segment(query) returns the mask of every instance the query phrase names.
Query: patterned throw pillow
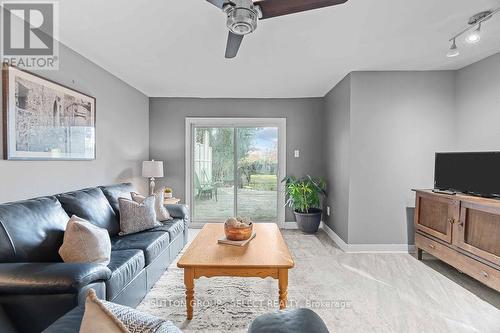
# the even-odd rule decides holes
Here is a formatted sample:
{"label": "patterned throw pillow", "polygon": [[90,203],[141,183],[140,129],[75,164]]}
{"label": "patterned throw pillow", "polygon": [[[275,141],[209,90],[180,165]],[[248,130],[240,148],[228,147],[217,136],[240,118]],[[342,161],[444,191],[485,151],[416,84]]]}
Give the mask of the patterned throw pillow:
{"label": "patterned throw pillow", "polygon": [[[155,208],[156,216],[158,221],[161,222],[173,219],[164,205],[164,189],[160,189],[154,193],[155,199]],[[144,201],[145,197],[137,193],[133,192],[131,192],[131,196],[133,201],[140,203]]]}
{"label": "patterned throw pillow", "polygon": [[156,221],[155,204],[155,196],[146,197],[141,203],[124,198],[119,198],[120,220],[120,229],[119,236],[135,233],[156,227],[162,225]]}
{"label": "patterned throw pillow", "polygon": [[183,333],[170,321],[161,319],[128,307],[101,300],[96,297],[94,290],[90,289],[85,304],[85,310],[80,330],[80,333],[108,332],[113,333],[117,332],[124,333]]}
{"label": "patterned throw pillow", "polygon": [[68,222],[63,239],[63,243],[58,252],[65,263],[92,263],[108,265],[110,261],[111,249],[111,245],[109,233],[106,229],[100,228],[85,220],[73,215]]}

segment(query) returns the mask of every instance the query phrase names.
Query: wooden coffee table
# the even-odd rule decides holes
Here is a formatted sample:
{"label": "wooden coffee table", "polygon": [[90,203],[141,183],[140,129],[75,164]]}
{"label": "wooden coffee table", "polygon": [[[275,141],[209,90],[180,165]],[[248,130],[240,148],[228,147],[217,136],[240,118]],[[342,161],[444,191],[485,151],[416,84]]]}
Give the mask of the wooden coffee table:
{"label": "wooden coffee table", "polygon": [[244,247],[238,247],[227,245],[221,245],[217,243],[218,239],[224,236],[224,225],[219,223],[206,224],[177,263],[178,267],[184,268],[184,280],[186,291],[187,319],[191,320],[193,316],[194,290],[194,280],[203,277],[227,276],[240,277],[258,277],[262,278],[271,277],[278,280],[279,290],[279,301],[280,309],[285,309],[287,302],[288,272],[294,265],[293,259],[277,225],[273,223],[254,223],[255,238]]}

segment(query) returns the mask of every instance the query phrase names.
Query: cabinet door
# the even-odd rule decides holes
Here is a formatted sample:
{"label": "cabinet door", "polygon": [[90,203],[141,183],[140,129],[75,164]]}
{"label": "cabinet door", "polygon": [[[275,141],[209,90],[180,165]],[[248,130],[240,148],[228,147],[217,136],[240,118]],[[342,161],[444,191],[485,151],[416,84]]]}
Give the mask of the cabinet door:
{"label": "cabinet door", "polygon": [[452,226],[455,221],[458,220],[460,210],[459,209],[460,205],[458,201],[444,196],[434,195],[422,193],[417,193],[416,201],[415,220],[415,225],[416,229],[447,242],[451,244],[452,238]]}
{"label": "cabinet door", "polygon": [[483,205],[479,203],[469,202],[462,202],[461,206],[460,219],[455,228],[454,244],[458,247],[480,257],[496,264],[500,266],[500,205]]}

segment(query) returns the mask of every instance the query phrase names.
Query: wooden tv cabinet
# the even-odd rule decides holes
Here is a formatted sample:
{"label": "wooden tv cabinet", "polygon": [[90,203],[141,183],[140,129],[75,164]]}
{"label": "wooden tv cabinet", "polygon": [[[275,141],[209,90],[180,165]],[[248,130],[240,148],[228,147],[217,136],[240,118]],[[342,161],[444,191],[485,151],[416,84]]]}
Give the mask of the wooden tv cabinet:
{"label": "wooden tv cabinet", "polygon": [[464,273],[476,279],[495,290],[500,291],[500,200],[482,198],[458,194],[454,195],[438,194],[428,190],[415,190],[416,194],[415,225],[415,240],[419,260],[422,260],[422,252],[424,251],[449,264]]}

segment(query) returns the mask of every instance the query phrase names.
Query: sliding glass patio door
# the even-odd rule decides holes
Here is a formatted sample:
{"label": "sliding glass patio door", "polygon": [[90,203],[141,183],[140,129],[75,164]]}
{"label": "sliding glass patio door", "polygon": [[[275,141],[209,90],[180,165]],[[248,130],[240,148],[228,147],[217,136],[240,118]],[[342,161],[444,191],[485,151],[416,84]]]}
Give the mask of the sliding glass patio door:
{"label": "sliding glass patio door", "polygon": [[284,133],[285,129],[284,120],[268,119],[210,119],[188,118],[189,124],[186,129],[190,131],[189,142],[189,174],[187,178],[190,208],[193,222],[201,224],[209,222],[224,222],[228,217],[235,216],[247,217],[256,222],[283,222],[282,195],[280,191],[280,180],[284,172],[284,161],[279,157],[284,155]]}
{"label": "sliding glass patio door", "polygon": [[192,196],[192,221],[214,221],[221,220],[233,215],[235,210],[235,196],[234,184],[235,166],[234,162],[235,154],[234,128],[220,128],[194,127],[194,153],[192,177],[193,181],[191,190]]}

